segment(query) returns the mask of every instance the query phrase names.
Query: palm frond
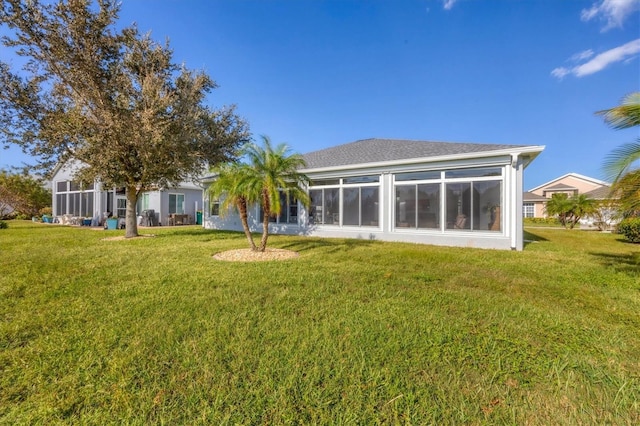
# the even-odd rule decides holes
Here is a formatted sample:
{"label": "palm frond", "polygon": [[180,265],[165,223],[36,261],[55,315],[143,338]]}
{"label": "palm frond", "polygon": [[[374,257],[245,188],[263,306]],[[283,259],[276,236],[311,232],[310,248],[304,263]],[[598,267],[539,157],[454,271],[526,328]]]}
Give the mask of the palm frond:
{"label": "palm frond", "polygon": [[623,215],[628,216],[640,213],[640,170],[635,170],[622,175],[612,186],[612,192],[618,201],[620,209],[623,213]]}
{"label": "palm frond", "polygon": [[608,178],[614,182],[620,179],[625,173],[629,171],[632,165],[636,162],[640,160],[640,138],[633,142],[624,144],[610,152],[605,158],[603,165],[603,168]]}
{"label": "palm frond", "polygon": [[604,117],[605,122],[615,129],[624,129],[640,125],[640,92],[635,92],[628,95],[623,98],[621,105],[605,110],[598,111],[595,113]]}

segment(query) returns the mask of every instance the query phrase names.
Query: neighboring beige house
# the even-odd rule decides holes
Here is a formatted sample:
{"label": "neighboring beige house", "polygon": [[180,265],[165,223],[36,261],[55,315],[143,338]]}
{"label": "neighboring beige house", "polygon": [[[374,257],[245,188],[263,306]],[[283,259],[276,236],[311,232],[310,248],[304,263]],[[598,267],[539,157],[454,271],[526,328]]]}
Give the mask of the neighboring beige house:
{"label": "neighboring beige house", "polygon": [[609,195],[610,183],[575,173],[569,173],[564,175],[536,187],[528,191],[523,193],[523,217],[527,218],[542,217],[546,217],[545,208],[547,200],[555,194],[565,193],[569,196],[584,194],[594,199],[601,200],[607,199]]}

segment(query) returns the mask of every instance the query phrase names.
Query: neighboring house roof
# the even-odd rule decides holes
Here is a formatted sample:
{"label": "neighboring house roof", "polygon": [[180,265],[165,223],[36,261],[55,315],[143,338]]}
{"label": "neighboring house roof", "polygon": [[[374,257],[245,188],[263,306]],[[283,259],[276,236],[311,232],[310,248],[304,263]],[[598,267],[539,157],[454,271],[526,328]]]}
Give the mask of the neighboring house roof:
{"label": "neighboring house roof", "polygon": [[[612,198],[610,193],[611,187],[607,185],[593,190],[583,194],[590,198],[598,200],[603,200]],[[526,191],[523,194],[523,202],[548,201],[549,198]],[[562,185],[557,185],[558,187],[562,187]],[[570,189],[572,187],[566,187]]]}
{"label": "neighboring house roof", "polygon": [[593,190],[585,193],[584,195],[588,196],[588,197],[593,199],[602,200],[611,198],[611,193],[610,195],[611,187],[607,185]]}
{"label": "neighboring house roof", "polygon": [[609,185],[609,183],[601,180],[589,177],[576,173],[568,173],[564,175],[542,184],[536,187],[529,190],[529,192],[533,192],[541,188],[546,187],[554,183],[555,182],[560,181],[568,177],[572,177],[595,184],[600,185]]}
{"label": "neighboring house roof", "polygon": [[573,186],[572,186],[564,184],[558,184],[553,186],[545,188],[545,191],[555,191],[572,190],[576,190],[578,189]]}
{"label": "neighboring house roof", "polygon": [[[143,192],[166,191],[171,191],[181,189],[188,189],[201,190],[203,187],[201,180],[195,177],[192,181],[184,181],[180,182],[177,186],[173,186],[158,188],[160,187],[155,186]],[[58,163],[53,170],[49,184],[54,181],[57,175],[61,171],[69,170],[73,172],[79,168],[82,162],[75,160],[70,160],[65,163]]]}
{"label": "neighboring house roof", "polygon": [[523,194],[523,200],[524,202],[531,201],[548,201],[549,199],[543,196],[542,196],[528,192],[525,191]]}
{"label": "neighboring house roof", "polygon": [[[486,144],[439,142],[374,138],[357,141],[312,152],[303,155],[307,165],[305,169],[315,169],[375,163],[384,163],[405,160],[440,157],[445,157],[466,154],[476,154],[500,151],[505,155],[507,150],[533,148],[521,145]],[[532,153],[534,158],[543,147],[535,147]]]}

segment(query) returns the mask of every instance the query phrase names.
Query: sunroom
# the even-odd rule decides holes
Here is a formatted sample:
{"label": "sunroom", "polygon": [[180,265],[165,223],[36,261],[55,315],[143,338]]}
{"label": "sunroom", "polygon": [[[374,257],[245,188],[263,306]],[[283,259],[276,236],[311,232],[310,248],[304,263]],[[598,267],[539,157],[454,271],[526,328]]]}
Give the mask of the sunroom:
{"label": "sunroom", "polygon": [[[281,197],[282,215],[271,219],[270,232],[277,233],[409,242],[439,245],[521,250],[523,246],[522,211],[523,173],[525,168],[545,147],[537,146],[455,143],[377,139],[368,139],[305,154],[307,166],[303,171],[312,181],[309,187],[310,207],[303,206],[283,193]],[[205,200],[208,206],[204,222],[205,228],[241,230],[239,219],[235,213],[221,215],[216,201]],[[260,231],[260,209],[256,206],[248,213],[251,230]]]}

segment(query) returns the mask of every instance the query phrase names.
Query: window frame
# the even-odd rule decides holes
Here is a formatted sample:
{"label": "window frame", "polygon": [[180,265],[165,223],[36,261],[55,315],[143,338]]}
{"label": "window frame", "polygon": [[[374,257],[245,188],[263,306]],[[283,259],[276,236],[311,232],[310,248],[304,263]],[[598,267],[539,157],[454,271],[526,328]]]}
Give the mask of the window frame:
{"label": "window frame", "polygon": [[[380,223],[379,219],[380,215],[380,181],[379,176],[375,176],[376,180],[371,181],[372,175],[352,178],[343,178],[340,193],[342,199],[341,202],[341,225],[347,227],[379,227]],[[362,198],[363,189],[374,189],[377,193],[377,201],[374,201],[373,220],[369,220],[370,225],[364,224],[365,219],[363,216],[365,199]],[[348,205],[346,201],[345,191],[357,190],[357,194],[355,202],[357,209],[357,223],[345,223],[347,218],[347,211]],[[352,180],[353,183],[344,183],[348,180]],[[377,209],[374,208],[377,204]]]}
{"label": "window frame", "polygon": [[70,214],[75,217],[93,217],[93,213],[95,202],[95,195],[94,184],[89,185],[85,188],[78,182],[70,180],[55,181],[56,193],[56,208],[55,215],[59,216],[61,215]]}
{"label": "window frame", "polygon": [[[168,193],[168,215],[175,214],[181,214],[179,215],[185,214],[185,208],[186,198],[184,193]],[[171,201],[172,197],[175,197],[175,201],[174,205],[175,211],[172,211],[172,203]],[[182,203],[180,204],[180,208],[178,208],[179,204],[179,200],[180,196],[182,199]]]}
{"label": "window frame", "polygon": [[[299,225],[300,218],[299,214],[300,210],[300,205],[299,200],[292,195],[289,191],[283,190],[279,190],[279,201],[281,205],[281,213],[277,216],[272,215],[269,219],[269,222],[281,225]],[[263,213],[262,205],[258,205],[258,216],[262,222]],[[291,213],[295,210],[295,214]]]}
{"label": "window frame", "polygon": [[535,203],[531,202],[524,202],[523,205],[523,218],[534,218],[535,216]]}
{"label": "window frame", "polygon": [[[403,180],[394,185],[394,227],[404,229],[429,230],[436,230],[440,229],[442,204],[442,183],[434,180],[423,181]],[[420,198],[420,191],[421,187],[437,188],[436,195],[437,201],[436,212],[431,212],[432,207],[428,197],[426,205],[424,199]],[[401,201],[398,191],[399,188],[408,189],[413,192],[413,200]],[[406,209],[408,201],[412,201],[413,207],[413,217],[411,222],[408,221]],[[405,202],[405,210],[404,215],[400,214],[402,211],[400,203]],[[425,226],[420,224],[431,223],[431,217],[434,226]],[[405,220],[400,220],[402,216]],[[427,212],[422,210],[426,208]]]}
{"label": "window frame", "polygon": [[[504,233],[504,220],[505,184],[506,176],[505,165],[468,168],[429,170],[404,171],[392,174],[392,192],[394,197],[391,222],[393,231],[436,231],[445,233],[465,231],[470,232],[494,232]],[[414,194],[413,203],[416,207],[419,201],[418,194],[419,185],[432,184],[440,186],[439,194],[440,204],[437,213],[437,227],[421,227],[418,219],[419,207],[411,210],[414,217],[411,222],[403,221],[401,227],[399,220],[400,212],[398,188],[413,188]],[[483,201],[479,198],[474,198],[475,190],[474,186],[483,187],[482,182],[496,182],[498,187],[499,200],[485,209],[479,204]],[[464,193],[468,191],[469,199],[464,198],[453,200],[451,192],[452,188],[461,192],[460,197],[464,197]],[[417,179],[422,176],[435,176],[431,179]],[[482,197],[486,197],[485,193],[492,188],[483,189]],[[498,230],[491,228],[493,223],[497,223]],[[485,229],[480,229],[486,222],[490,225]],[[495,214],[499,215],[496,220]],[[486,213],[486,217],[481,216]]]}
{"label": "window frame", "polygon": [[[307,190],[312,201],[309,213],[309,224],[316,225],[346,227],[365,227],[372,228],[381,226],[380,221],[381,198],[382,190],[381,186],[382,180],[382,174],[378,173],[348,176],[343,176],[335,178],[324,178],[312,180],[311,184]],[[363,210],[364,212],[362,193],[362,188],[374,188],[377,192],[377,209],[373,214],[374,220],[369,220],[369,225],[363,223]],[[358,224],[345,224],[345,211],[346,207],[345,198],[345,190],[352,190],[357,188],[357,220]],[[326,194],[329,190],[332,195],[334,200],[331,205],[338,204],[332,209],[328,209],[327,198]],[[312,200],[318,196],[314,194],[319,194],[321,199],[319,203]]]}
{"label": "window frame", "polygon": [[147,192],[141,194],[140,201],[141,212],[147,210],[149,210],[150,200],[150,194]]}

